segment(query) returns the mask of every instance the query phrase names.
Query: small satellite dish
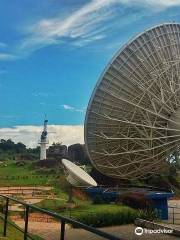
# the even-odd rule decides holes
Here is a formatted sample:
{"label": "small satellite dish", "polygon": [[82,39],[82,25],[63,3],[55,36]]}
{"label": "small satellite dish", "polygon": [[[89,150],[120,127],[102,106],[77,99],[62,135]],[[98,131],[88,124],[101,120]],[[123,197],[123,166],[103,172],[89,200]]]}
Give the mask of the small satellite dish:
{"label": "small satellite dish", "polygon": [[72,186],[81,187],[97,186],[97,184],[95,180],[88,174],[82,169],[81,168],[70,161],[66,159],[62,159],[62,164],[64,165],[65,169],[66,178],[67,180]]}

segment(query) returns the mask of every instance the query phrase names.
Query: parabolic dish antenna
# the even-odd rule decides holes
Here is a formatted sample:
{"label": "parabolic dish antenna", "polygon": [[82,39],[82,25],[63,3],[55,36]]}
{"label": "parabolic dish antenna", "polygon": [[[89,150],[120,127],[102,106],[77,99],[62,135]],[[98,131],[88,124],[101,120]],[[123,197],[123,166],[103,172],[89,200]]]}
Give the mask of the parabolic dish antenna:
{"label": "parabolic dish antenna", "polygon": [[95,168],[104,174],[112,177],[126,179],[132,179],[145,177],[149,174],[158,174],[166,165],[166,160],[169,155],[179,148],[180,142],[180,24],[172,23],[156,26],[146,31],[139,35],[123,47],[112,60],[105,70],[97,84],[92,94],[87,110],[85,122],[85,143],[91,161]]}
{"label": "parabolic dish antenna", "polygon": [[71,162],[71,161],[64,159],[62,159],[62,164],[63,164],[65,168],[66,178],[69,183],[73,186],[77,186],[78,187],[83,186],[81,187],[97,186],[97,184],[93,178],[78,166]]}

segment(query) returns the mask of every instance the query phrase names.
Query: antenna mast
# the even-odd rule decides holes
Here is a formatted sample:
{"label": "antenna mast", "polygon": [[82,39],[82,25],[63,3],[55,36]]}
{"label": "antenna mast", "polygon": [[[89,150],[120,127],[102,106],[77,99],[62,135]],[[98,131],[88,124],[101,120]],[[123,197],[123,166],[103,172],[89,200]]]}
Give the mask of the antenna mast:
{"label": "antenna mast", "polygon": [[47,126],[48,121],[45,117],[44,124],[43,131],[42,131],[40,140],[39,145],[40,143],[40,160],[46,160],[46,147],[49,142],[48,143],[47,135],[48,137]]}

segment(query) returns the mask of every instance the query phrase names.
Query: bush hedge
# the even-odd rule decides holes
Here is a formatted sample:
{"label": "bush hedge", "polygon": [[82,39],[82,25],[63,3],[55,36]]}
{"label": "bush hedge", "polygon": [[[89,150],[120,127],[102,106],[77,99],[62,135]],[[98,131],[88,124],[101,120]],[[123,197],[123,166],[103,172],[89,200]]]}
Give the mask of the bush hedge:
{"label": "bush hedge", "polygon": [[134,192],[133,194],[129,193],[122,194],[120,199],[118,200],[123,204],[136,209],[147,209],[151,208],[152,204],[152,202],[151,201],[147,199],[145,194],[140,192]]}
{"label": "bush hedge", "polygon": [[105,210],[104,208],[94,209],[94,211],[93,212],[85,211],[77,212],[79,211],[72,212],[72,217],[81,222],[90,226],[96,227],[100,227],[125,224],[133,223],[134,221],[138,216],[138,214],[137,210],[124,206],[115,206],[113,207],[108,208]]}

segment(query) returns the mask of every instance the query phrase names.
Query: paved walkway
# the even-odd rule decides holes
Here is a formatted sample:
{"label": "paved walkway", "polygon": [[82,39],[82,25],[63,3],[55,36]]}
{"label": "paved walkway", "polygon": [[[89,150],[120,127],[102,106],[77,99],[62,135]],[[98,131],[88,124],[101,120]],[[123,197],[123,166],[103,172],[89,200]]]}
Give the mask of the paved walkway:
{"label": "paved walkway", "polygon": [[[176,224],[178,226],[176,226],[180,231],[180,200],[176,200],[178,199],[174,200],[169,200],[168,203],[169,208],[168,211],[168,216],[169,220],[168,221],[169,223],[173,223],[173,220],[175,225]],[[174,216],[174,220],[173,219]],[[172,207],[174,208],[171,208]]]}
{"label": "paved walkway", "polygon": [[[178,238],[174,236],[167,235],[161,234],[144,234],[141,236],[136,236],[134,232],[136,227],[133,225],[120,225],[122,226],[118,226],[102,228],[102,230],[112,234],[120,237],[124,236],[125,239],[132,240],[177,240]],[[60,232],[60,227],[59,223],[45,223],[29,222],[29,232],[40,236],[46,240],[59,240]],[[65,240],[104,240],[104,238],[100,237],[81,229],[77,229],[69,228],[67,225],[66,231]],[[21,221],[16,221],[16,225],[17,223],[21,228],[25,224]]]}

